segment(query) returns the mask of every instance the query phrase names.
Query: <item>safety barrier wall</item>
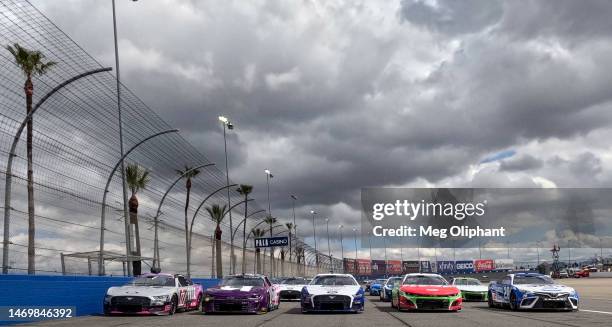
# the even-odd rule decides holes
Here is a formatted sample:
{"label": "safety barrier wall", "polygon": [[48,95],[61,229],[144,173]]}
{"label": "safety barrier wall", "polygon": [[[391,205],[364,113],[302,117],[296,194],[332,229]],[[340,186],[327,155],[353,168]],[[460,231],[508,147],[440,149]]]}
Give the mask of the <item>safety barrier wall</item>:
{"label": "safety barrier wall", "polygon": [[[0,275],[0,306],[75,306],[77,316],[101,314],[104,296],[107,289],[112,286],[119,286],[127,283],[132,278],[126,277],[96,276],[68,276],[46,275]],[[202,285],[207,288],[218,284],[219,279],[202,279],[194,278],[193,281]]]}

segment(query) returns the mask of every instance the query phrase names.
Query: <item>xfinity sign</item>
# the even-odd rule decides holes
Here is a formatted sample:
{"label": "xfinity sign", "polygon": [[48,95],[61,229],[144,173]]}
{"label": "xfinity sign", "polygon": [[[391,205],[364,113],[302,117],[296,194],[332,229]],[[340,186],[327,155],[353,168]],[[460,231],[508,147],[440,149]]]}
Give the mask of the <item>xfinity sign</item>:
{"label": "xfinity sign", "polygon": [[274,247],[287,246],[289,245],[289,241],[288,237],[273,237],[269,238],[256,238],[254,242],[255,242],[255,248]]}

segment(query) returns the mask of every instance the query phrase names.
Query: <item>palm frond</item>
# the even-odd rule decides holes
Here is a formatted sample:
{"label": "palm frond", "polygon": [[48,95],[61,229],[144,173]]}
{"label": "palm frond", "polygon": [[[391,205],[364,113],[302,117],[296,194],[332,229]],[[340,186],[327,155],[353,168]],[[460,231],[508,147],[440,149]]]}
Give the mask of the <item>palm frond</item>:
{"label": "palm frond", "polygon": [[54,61],[43,62],[45,56],[39,51],[34,51],[23,47],[17,43],[12,44],[14,45],[7,45],[6,48],[13,56],[16,64],[18,65],[26,77],[29,77],[34,74],[39,75],[44,75],[50,68],[56,64]]}
{"label": "palm frond", "polygon": [[127,184],[133,194],[137,193],[141,190],[146,188],[146,187],[150,181],[149,172],[148,170],[142,167],[137,164],[127,164],[129,165],[125,168],[126,172],[125,176]]}
{"label": "palm frond", "polygon": [[226,209],[226,205],[221,206],[217,204],[214,204],[210,206],[205,208],[209,215],[212,220],[218,225],[222,222],[226,215],[227,210]]}
{"label": "palm frond", "polygon": [[251,193],[253,189],[253,186],[251,185],[243,184],[242,183],[236,191],[240,194],[245,196]]}

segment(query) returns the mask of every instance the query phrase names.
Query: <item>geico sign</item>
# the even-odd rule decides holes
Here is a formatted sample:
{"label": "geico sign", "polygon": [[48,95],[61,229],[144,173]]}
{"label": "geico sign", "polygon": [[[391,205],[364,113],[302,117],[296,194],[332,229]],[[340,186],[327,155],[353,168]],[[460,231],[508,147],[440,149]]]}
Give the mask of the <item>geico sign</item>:
{"label": "geico sign", "polygon": [[456,269],[459,270],[472,270],[474,267],[473,263],[469,262],[470,263],[457,263],[456,265]]}

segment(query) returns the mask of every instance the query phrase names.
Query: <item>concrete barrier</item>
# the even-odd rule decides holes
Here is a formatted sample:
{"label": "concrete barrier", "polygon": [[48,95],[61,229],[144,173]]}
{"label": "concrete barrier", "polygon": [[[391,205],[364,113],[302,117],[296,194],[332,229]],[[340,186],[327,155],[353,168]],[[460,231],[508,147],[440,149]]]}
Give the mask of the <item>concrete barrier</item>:
{"label": "concrete barrier", "polygon": [[612,272],[592,272],[589,274],[589,278],[612,278]]}
{"label": "concrete barrier", "polygon": [[[0,306],[76,306],[76,316],[102,314],[103,299],[107,289],[112,286],[119,286],[127,283],[133,278],[123,277],[99,276],[69,276],[47,275],[0,275]],[[219,284],[219,279],[202,279],[194,278],[193,281],[202,285],[206,288]]]}

